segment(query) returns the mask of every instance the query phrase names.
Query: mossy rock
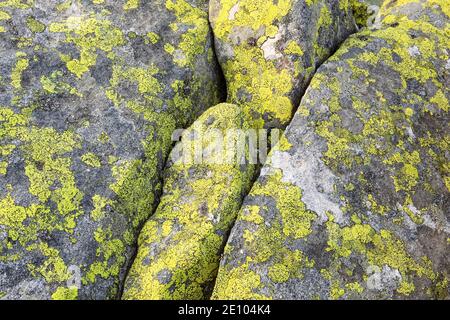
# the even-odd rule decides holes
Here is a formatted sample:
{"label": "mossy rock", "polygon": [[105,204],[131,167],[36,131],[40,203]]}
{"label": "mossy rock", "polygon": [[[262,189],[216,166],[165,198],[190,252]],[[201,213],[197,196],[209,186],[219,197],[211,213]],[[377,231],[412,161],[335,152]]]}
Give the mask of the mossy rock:
{"label": "mossy rock", "polygon": [[380,13],[380,24],[372,30],[366,29],[350,37],[332,57],[318,69],[292,121],[279,144],[271,154],[259,178],[246,198],[226,246],[212,298],[221,299],[449,299],[449,280],[450,218],[448,209],[450,196],[449,146],[450,140],[448,123],[449,93],[449,36],[450,14],[447,0],[419,1],[386,1]]}
{"label": "mossy rock", "polygon": [[[138,253],[126,280],[123,299],[206,299],[211,293],[221,254],[228,234],[241,204],[243,195],[249,191],[253,177],[256,171],[256,165],[249,164],[248,153],[242,153],[242,162],[235,159],[240,138],[246,138],[237,131],[248,129],[248,124],[238,106],[230,104],[220,104],[209,109],[187,130],[183,133],[182,139],[174,149],[164,174],[164,190],[157,211],[146,223],[140,235]],[[195,159],[197,144],[205,151],[202,159]],[[223,160],[224,155],[218,148],[229,153],[230,157],[228,161]],[[236,129],[234,134],[229,133],[231,128]]]}
{"label": "mossy rock", "polygon": [[351,1],[327,0],[312,1],[308,0],[281,0],[276,2],[261,0],[210,0],[210,20],[214,32],[217,55],[227,81],[228,102],[239,105],[250,118],[255,128],[285,128],[290,121],[305,89],[317,67],[335,51],[343,40],[356,30]]}
{"label": "mossy rock", "polygon": [[138,231],[154,210],[161,192],[161,178],[163,166],[172,146],[171,135],[176,128],[186,128],[209,107],[223,100],[224,84],[212,47],[212,35],[208,21],[208,2],[196,0],[114,1],[4,1],[0,3],[0,221],[0,291],[4,299],[42,299],[57,298],[100,299],[117,297],[134,251]]}
{"label": "mossy rock", "polygon": [[[221,129],[225,137],[227,129],[254,130],[257,136],[260,128],[285,128],[293,114],[293,106],[297,105],[315,68],[355,29],[351,7],[340,6],[338,1],[317,1],[308,5],[303,1],[282,1],[276,5],[270,2],[240,1],[212,1],[210,14],[217,45],[219,58],[225,71],[229,101],[236,104],[221,104],[207,111],[194,125],[200,135],[215,140],[214,130]],[[236,161],[224,164],[209,164],[178,161],[167,166],[164,190],[157,212],[147,223],[141,233],[138,254],[127,279],[123,299],[204,299],[210,296],[224,244],[238,212],[243,196],[247,194],[258,172],[258,161],[250,161],[247,153],[243,164]],[[268,8],[274,13],[261,20]],[[227,148],[227,152],[236,153],[236,148]],[[219,157],[223,157],[223,152],[215,150]],[[206,145],[216,141],[206,141]],[[186,133],[184,139],[189,140]]]}

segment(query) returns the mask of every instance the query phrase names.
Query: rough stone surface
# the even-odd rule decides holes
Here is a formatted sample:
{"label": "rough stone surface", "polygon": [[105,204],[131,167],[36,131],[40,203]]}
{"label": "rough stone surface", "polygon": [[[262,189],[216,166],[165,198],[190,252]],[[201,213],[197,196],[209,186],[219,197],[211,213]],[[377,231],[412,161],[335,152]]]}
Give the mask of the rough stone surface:
{"label": "rough stone surface", "polygon": [[[0,2],[0,295],[5,299],[100,299],[117,297],[128,265],[135,248],[135,240],[140,227],[153,211],[161,188],[160,178],[165,159],[170,151],[172,130],[187,127],[207,108],[222,101],[221,74],[213,52],[211,31],[208,22],[208,2],[200,0],[161,0],[145,1],[79,0],[75,1],[39,0],[31,1],[8,0]],[[70,285],[76,283],[79,269],[81,284],[80,290]]]}
{"label": "rough stone surface", "polygon": [[214,299],[388,299],[449,298],[450,242],[449,191],[450,187],[448,110],[449,106],[449,31],[450,14],[448,1],[440,0],[389,1],[385,2],[380,15],[381,21],[375,30],[365,30],[349,38],[332,58],[319,68],[308,89],[293,120],[262,170],[261,175],[246,198],[227,243],[213,294]]}
{"label": "rough stone surface", "polygon": [[[233,0],[229,1],[211,1],[210,16],[217,46],[217,52],[227,81],[228,101],[236,105],[223,104],[216,106],[204,114],[194,126],[205,139],[204,145],[215,144],[214,130],[236,129],[285,128],[293,114],[293,108],[297,105],[316,67],[326,59],[348,35],[356,30],[351,4],[347,1],[330,0],[313,2],[300,0],[279,1],[276,5],[270,1]],[[128,276],[123,297],[127,299],[202,299],[210,296],[224,244],[241,204],[242,199],[248,192],[259,168],[257,164],[241,164],[236,162],[224,164],[197,164],[179,161],[167,167],[163,197],[156,213],[147,223],[140,236],[138,254]],[[227,152],[235,153],[236,148],[228,148]]]}
{"label": "rough stone surface", "polygon": [[356,30],[353,14],[353,1],[345,0],[321,0],[317,1],[303,0],[281,0],[276,2],[260,0],[211,0],[210,5],[210,19],[214,34],[217,55],[227,81],[228,102],[238,105],[250,118],[254,127],[277,128],[285,128],[290,121],[305,89],[317,67],[336,50],[340,43]]}
{"label": "rough stone surface", "polygon": [[[236,153],[238,134],[222,139],[229,128],[249,128],[239,107],[231,104],[219,104],[205,112],[182,137],[182,142],[174,150],[164,175],[164,185],[163,196],[156,212],[149,220],[141,232],[138,243],[139,247],[138,254],[126,280],[123,299],[202,299],[210,295],[221,255],[228,233],[234,221],[235,213],[239,210],[243,194],[249,191],[252,178],[255,174],[256,166],[248,164],[236,165],[237,161],[231,159]],[[201,164],[192,164],[191,160],[182,156],[181,151],[186,155],[190,150],[190,158],[195,156],[195,143],[200,144],[205,151],[209,148],[212,152],[210,157],[203,157]],[[222,142],[232,146],[226,150],[230,153],[230,161],[222,162],[224,155],[217,149]]]}

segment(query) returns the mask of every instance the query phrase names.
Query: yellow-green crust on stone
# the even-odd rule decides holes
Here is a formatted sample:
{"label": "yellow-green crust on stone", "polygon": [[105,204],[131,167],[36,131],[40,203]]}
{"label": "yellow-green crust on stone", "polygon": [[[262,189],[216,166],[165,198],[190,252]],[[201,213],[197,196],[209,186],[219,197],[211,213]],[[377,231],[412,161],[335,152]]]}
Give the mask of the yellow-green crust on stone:
{"label": "yellow-green crust on stone", "polygon": [[[263,129],[284,128],[289,122],[296,106],[317,65],[329,56],[335,49],[355,28],[351,7],[347,1],[317,1],[310,3],[300,0],[265,1],[245,0],[238,1],[212,0],[210,4],[210,19],[213,27],[218,56],[227,81],[228,101],[234,105],[218,105],[207,111],[195,124],[200,127],[199,132],[208,138],[217,126],[222,130],[229,129]],[[141,233],[138,254],[126,282],[123,299],[204,299],[210,296],[224,244],[240,206],[242,198],[247,193],[258,171],[258,165],[242,165],[235,162],[227,165],[185,164],[171,164],[167,167],[164,191],[156,214],[147,223]]]}
{"label": "yellow-green crust on stone", "polygon": [[163,166],[172,145],[171,136],[174,129],[188,127],[204,110],[224,99],[220,69],[213,55],[212,34],[208,22],[208,2],[193,0],[117,1],[90,1],[72,0],[25,1],[10,0],[0,2],[0,170],[0,290],[5,299],[104,299],[117,297],[134,251],[138,230],[156,207],[161,189],[161,178]]}
{"label": "yellow-green crust on stone", "polygon": [[450,296],[448,283],[449,277],[449,166],[448,88],[449,74],[449,14],[447,1],[418,1],[387,1],[381,11],[381,24],[351,36],[331,58],[319,68],[308,89],[293,120],[285,132],[284,142],[273,150],[259,178],[244,203],[226,246],[213,295],[217,299],[446,299]]}

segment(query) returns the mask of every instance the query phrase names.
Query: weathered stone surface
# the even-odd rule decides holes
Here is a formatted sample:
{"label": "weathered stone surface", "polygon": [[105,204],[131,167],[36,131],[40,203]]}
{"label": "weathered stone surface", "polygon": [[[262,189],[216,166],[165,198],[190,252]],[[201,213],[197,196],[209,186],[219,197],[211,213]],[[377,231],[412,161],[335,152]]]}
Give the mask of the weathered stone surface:
{"label": "weathered stone surface", "polygon": [[448,298],[450,270],[449,153],[450,132],[448,124],[449,92],[449,4],[446,0],[418,1],[387,1],[381,11],[382,22],[376,30],[365,30],[349,38],[332,58],[319,68],[310,85],[291,124],[263,168],[260,177],[245,200],[227,243],[212,298],[227,299],[329,299]]}
{"label": "weathered stone surface", "polygon": [[281,0],[276,2],[253,0],[211,0],[210,5],[210,19],[214,34],[217,55],[226,79],[229,102],[239,105],[254,123],[254,127],[283,128],[289,123],[305,89],[317,67],[337,48],[339,44],[355,31],[356,26],[352,13],[352,4],[356,1],[348,0],[315,1],[305,0]]}
{"label": "weathered stone surface", "polygon": [[213,152],[210,157],[204,157],[202,163],[194,164],[188,159],[175,155],[182,150],[176,148],[165,172],[163,196],[156,212],[149,220],[141,232],[138,243],[139,247],[138,254],[126,280],[123,299],[202,299],[210,295],[217,270],[220,256],[228,233],[241,204],[243,193],[248,193],[257,166],[248,164],[236,165],[237,161],[222,162],[224,154],[216,148],[223,142],[232,145],[227,150],[232,157],[236,152],[238,135],[230,136],[231,140],[221,139],[229,128],[249,128],[239,107],[231,104],[220,104],[211,108],[198,119],[190,129],[185,132],[179,147],[184,146],[185,155],[188,149],[194,157],[194,144],[199,143],[205,151],[209,146]]}
{"label": "weathered stone surface", "polygon": [[[236,105],[222,104],[210,109],[196,122],[197,132],[207,139],[206,144],[214,144],[214,130],[238,129],[285,128],[292,116],[294,106],[298,105],[300,97],[315,70],[355,28],[350,2],[333,0],[311,2],[300,0],[280,1],[276,4],[269,1],[244,0],[220,1],[211,1],[210,17],[215,35],[218,55],[227,80],[228,100]],[[127,278],[123,299],[202,299],[210,296],[224,244],[241,204],[242,199],[248,192],[259,168],[256,163],[243,165],[237,162],[222,164],[178,162],[167,165],[164,192],[156,214],[149,220],[141,233],[138,254]],[[226,152],[234,152],[236,148],[229,148]]]}
{"label": "weathered stone surface", "polygon": [[[84,1],[14,1],[0,2],[0,297],[7,299],[42,299],[57,298],[101,299],[117,297],[135,247],[136,233],[154,209],[161,187],[161,172],[172,143],[172,130],[189,126],[205,109],[221,101],[221,77],[212,48],[212,37],[208,22],[208,2],[199,0],[114,1],[110,0]],[[80,273],[81,288],[67,286],[77,283],[77,269]]]}

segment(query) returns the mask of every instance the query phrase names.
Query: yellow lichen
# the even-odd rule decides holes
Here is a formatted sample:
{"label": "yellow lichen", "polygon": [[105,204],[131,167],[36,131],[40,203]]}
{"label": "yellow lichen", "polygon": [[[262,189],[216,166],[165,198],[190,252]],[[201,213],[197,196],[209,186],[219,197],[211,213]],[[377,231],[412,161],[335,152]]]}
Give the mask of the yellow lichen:
{"label": "yellow lichen", "polygon": [[111,53],[114,47],[124,44],[123,32],[118,28],[113,26],[110,20],[91,18],[87,18],[80,16],[70,16],[65,22],[59,23],[52,23],[49,27],[49,32],[60,33],[65,33],[67,42],[76,44],[80,51],[80,59],[73,59],[69,56],[61,55],[62,60],[66,62],[67,68],[79,78],[91,68],[96,63],[97,55],[96,51],[99,49],[107,53]]}

